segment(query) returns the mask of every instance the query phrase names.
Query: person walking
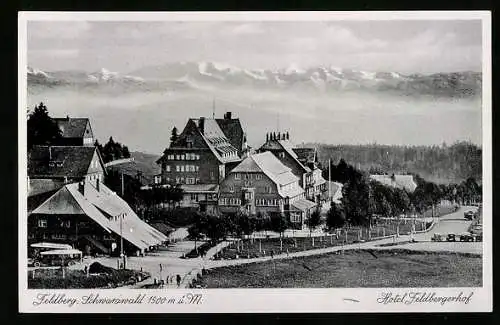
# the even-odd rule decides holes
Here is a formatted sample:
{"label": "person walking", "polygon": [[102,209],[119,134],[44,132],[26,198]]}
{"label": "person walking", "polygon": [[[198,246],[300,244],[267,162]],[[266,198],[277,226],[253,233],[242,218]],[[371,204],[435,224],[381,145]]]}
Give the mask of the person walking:
{"label": "person walking", "polygon": [[271,253],[271,257],[273,260],[274,256],[274,250],[271,250],[270,255]]}
{"label": "person walking", "polygon": [[177,282],[177,286],[180,287],[181,279],[181,277],[178,273],[176,277]]}

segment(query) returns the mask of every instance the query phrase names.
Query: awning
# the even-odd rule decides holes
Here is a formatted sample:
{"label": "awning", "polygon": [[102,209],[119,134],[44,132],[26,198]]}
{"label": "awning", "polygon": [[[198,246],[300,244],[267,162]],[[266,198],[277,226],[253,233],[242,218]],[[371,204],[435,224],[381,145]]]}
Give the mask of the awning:
{"label": "awning", "polygon": [[82,251],[75,249],[64,249],[60,250],[52,250],[39,253],[42,255],[82,255]]}
{"label": "awning", "polygon": [[35,243],[30,245],[30,247],[37,248],[41,248],[60,249],[58,250],[65,249],[72,249],[72,246],[67,244],[63,244],[44,242],[40,242],[42,243]]}
{"label": "awning", "polygon": [[316,203],[313,202],[306,199],[301,199],[292,203],[291,205],[295,208],[302,211],[307,211],[317,206]]}
{"label": "awning", "polygon": [[216,184],[202,184],[184,185],[184,183],[181,187],[185,194],[186,193],[210,193],[214,194],[217,193],[218,189],[218,185]]}

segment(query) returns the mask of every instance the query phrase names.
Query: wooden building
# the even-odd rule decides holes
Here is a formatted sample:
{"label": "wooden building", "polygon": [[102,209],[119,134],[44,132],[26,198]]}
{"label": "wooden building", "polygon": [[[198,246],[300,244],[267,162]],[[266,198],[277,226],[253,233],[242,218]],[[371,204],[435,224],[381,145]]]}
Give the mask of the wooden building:
{"label": "wooden building", "polygon": [[316,205],[304,198],[304,190],[299,184],[299,178],[292,173],[291,168],[286,166],[270,152],[264,152],[246,157],[239,165],[232,169],[220,185],[219,192],[219,211],[224,214],[241,212],[249,216],[266,215],[277,213],[289,217],[292,222],[302,227]]}

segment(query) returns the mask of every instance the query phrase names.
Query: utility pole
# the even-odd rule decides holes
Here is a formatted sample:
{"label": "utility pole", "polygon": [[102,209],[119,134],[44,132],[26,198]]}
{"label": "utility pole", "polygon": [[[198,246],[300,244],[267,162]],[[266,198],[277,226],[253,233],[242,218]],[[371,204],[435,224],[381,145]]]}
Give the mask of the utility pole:
{"label": "utility pole", "polygon": [[123,266],[121,267],[124,269],[126,268],[125,263],[125,259],[123,243],[123,219],[125,215],[126,214],[122,214],[119,216],[120,220],[120,255],[122,259]]}
{"label": "utility pole", "polygon": [[328,198],[329,196],[330,203],[330,205],[332,201],[331,192],[331,159],[329,159],[329,164],[328,168],[329,172],[329,176],[328,191]]}
{"label": "utility pole", "polygon": [[121,172],[121,195],[123,199],[124,196],[124,179],[123,172]]}

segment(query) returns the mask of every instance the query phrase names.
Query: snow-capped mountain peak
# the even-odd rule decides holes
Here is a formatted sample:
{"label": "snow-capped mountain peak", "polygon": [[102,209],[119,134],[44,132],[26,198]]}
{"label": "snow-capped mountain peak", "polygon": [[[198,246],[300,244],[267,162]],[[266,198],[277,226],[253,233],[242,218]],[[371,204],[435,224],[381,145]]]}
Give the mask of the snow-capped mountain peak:
{"label": "snow-capped mountain peak", "polygon": [[46,78],[50,78],[50,76],[45,72],[39,69],[33,68],[28,66],[27,69],[27,73],[36,76],[41,76]]}

